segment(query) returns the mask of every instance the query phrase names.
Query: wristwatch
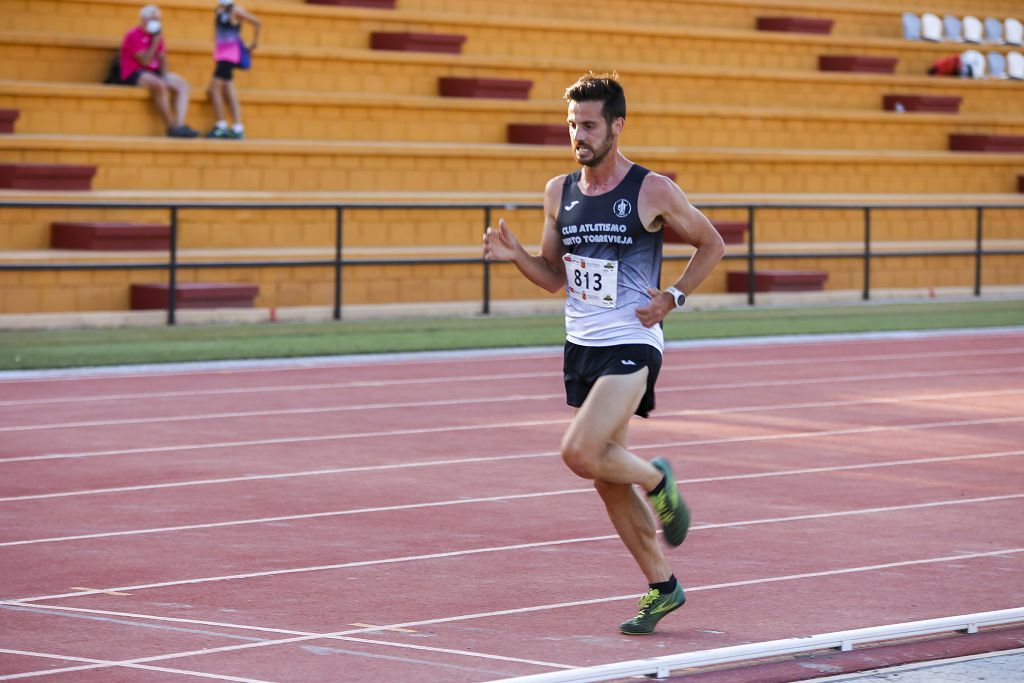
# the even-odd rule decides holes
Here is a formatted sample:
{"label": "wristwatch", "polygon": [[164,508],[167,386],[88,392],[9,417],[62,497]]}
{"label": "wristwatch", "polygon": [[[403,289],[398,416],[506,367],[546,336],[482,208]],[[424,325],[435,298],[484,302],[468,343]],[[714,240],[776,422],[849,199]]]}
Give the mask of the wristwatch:
{"label": "wristwatch", "polygon": [[668,287],[664,291],[672,296],[674,300],[676,309],[682,308],[684,304],[686,299],[686,295],[680,290],[674,287]]}

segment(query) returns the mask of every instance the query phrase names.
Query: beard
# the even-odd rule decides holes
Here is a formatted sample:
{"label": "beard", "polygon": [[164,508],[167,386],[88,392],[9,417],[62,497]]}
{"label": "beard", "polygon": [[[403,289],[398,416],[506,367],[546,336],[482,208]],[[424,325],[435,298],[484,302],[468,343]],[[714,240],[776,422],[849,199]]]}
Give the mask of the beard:
{"label": "beard", "polygon": [[[613,136],[609,130],[609,133],[597,148],[592,147],[583,143],[576,144],[575,150],[578,163],[584,166],[593,167],[597,166],[605,159],[612,147]],[[582,148],[591,151],[591,158],[585,161],[579,159],[579,152]]]}

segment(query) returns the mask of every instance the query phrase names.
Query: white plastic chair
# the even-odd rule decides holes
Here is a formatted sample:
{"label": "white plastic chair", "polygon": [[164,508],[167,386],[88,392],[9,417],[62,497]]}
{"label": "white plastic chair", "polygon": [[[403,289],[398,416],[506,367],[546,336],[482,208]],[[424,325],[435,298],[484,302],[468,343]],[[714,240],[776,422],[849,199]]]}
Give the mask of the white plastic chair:
{"label": "white plastic chair", "polygon": [[963,38],[965,42],[974,43],[981,43],[983,39],[983,26],[980,20],[976,16],[968,15],[963,18],[962,24],[963,30]]}
{"label": "white plastic chair", "polygon": [[902,17],[903,35],[905,40],[921,40],[922,21],[915,13],[909,12],[903,12]]}
{"label": "white plastic chair", "polygon": [[943,24],[945,31],[944,36],[946,40],[954,42],[963,42],[963,38],[961,32],[961,22],[959,18],[953,15],[946,15],[943,20]]}
{"label": "white plastic chair", "polygon": [[987,62],[989,77],[996,79],[1003,79],[1007,78],[1006,63],[1006,59],[1003,54],[996,52],[989,52],[987,56]]}
{"label": "white plastic chair", "polygon": [[942,22],[937,15],[930,13],[925,13],[921,15],[921,37],[925,40],[938,42],[942,40],[943,36],[943,26]]}
{"label": "white plastic chair", "polygon": [[977,79],[984,78],[986,71],[986,59],[979,51],[971,49],[964,51],[961,55],[961,76]]}
{"label": "white plastic chair", "polygon": [[998,19],[991,17],[987,17],[984,22],[985,41],[989,43],[999,44],[1003,44],[1003,22]]}
{"label": "white plastic chair", "polygon": [[1006,55],[1007,67],[1007,74],[1009,78],[1019,80],[1024,80],[1024,56],[1019,52],[1010,52]]}
{"label": "white plastic chair", "polygon": [[1006,43],[1016,45],[1024,45],[1024,26],[1020,20],[1013,18],[1007,18],[1004,22],[1004,39]]}

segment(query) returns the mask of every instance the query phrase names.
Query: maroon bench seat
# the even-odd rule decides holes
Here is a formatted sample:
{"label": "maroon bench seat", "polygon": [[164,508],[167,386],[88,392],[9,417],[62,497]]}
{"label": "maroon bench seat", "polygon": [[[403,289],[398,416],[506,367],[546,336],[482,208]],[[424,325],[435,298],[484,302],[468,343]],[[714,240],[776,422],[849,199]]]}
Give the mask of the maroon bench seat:
{"label": "maroon bench seat", "polygon": [[[748,222],[744,221],[731,221],[717,220],[712,223],[721,236],[726,244],[732,244],[743,243],[745,240],[745,234],[748,228]],[[674,231],[670,229],[664,229],[664,243],[669,244],[679,244],[683,243],[679,235]]]}
{"label": "maroon bench seat", "polygon": [[30,190],[91,190],[91,181],[96,172],[96,166],[86,165],[14,163],[0,164],[0,188]]}
{"label": "maroon bench seat", "polygon": [[20,111],[16,109],[0,108],[0,134],[10,134],[14,133],[15,123],[19,117]]}
{"label": "maroon bench seat", "polygon": [[863,72],[871,73],[894,73],[898,59],[893,57],[866,55],[819,55],[819,71],[830,71]]}
{"label": "maroon bench seat", "polygon": [[532,80],[461,77],[440,77],[439,82],[439,89],[441,96],[450,97],[515,99],[525,100],[529,98],[529,92],[532,87]]}
{"label": "maroon bench seat", "polygon": [[958,113],[962,98],[958,96],[951,96],[908,94],[889,94],[883,96],[883,108],[888,111],[894,111],[898,109],[897,104],[901,105],[904,111],[946,113]]}
{"label": "maroon bench seat", "polygon": [[564,124],[508,124],[507,131],[507,138],[509,143],[518,144],[557,145],[569,145],[568,127]]}
{"label": "maroon bench seat", "polygon": [[459,34],[447,34],[412,32],[372,32],[371,37],[371,49],[380,50],[443,53],[459,54],[467,37]]}
{"label": "maroon bench seat", "polygon": [[789,32],[819,34],[829,34],[835,21],[827,18],[791,16],[764,16],[757,18],[756,25],[757,29],[763,31]]}
{"label": "maroon bench seat", "polygon": [[[754,270],[754,292],[777,292],[822,291],[827,277],[827,272],[806,270]],[[727,271],[727,291],[731,293],[748,292],[748,271]]]}
{"label": "maroon bench seat", "polygon": [[397,0],[306,0],[307,4],[353,7],[377,9],[394,9],[396,5]]}
{"label": "maroon bench seat", "polygon": [[[228,307],[237,308],[251,308],[259,290],[257,285],[241,283],[178,283],[175,288],[176,298],[176,308],[185,309],[199,309]],[[169,288],[168,283],[131,284],[130,293],[131,310],[167,309]]]}
{"label": "maroon bench seat", "polygon": [[949,148],[953,151],[1024,153],[1024,136],[979,134],[965,134],[955,133],[949,135]]}
{"label": "maroon bench seat", "polygon": [[77,222],[63,221],[51,223],[50,247],[57,249],[96,250],[168,250],[170,241],[170,225],[123,222]]}

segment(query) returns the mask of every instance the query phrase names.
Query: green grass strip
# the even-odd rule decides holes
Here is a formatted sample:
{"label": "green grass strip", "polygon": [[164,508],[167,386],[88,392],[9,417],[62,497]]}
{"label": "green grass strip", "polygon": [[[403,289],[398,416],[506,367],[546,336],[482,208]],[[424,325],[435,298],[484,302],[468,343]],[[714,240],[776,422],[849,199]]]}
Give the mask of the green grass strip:
{"label": "green grass strip", "polygon": [[[340,321],[321,323],[278,323],[101,329],[77,329],[0,332],[0,370],[52,368],[213,360],[269,358],[530,346],[560,345],[565,340],[562,316],[482,317],[465,318]],[[1017,300],[974,301],[909,303],[867,303],[832,306],[772,307],[691,311],[671,314],[665,324],[665,335],[668,340],[688,340],[762,336],[983,327],[1024,325],[1024,302]]]}

